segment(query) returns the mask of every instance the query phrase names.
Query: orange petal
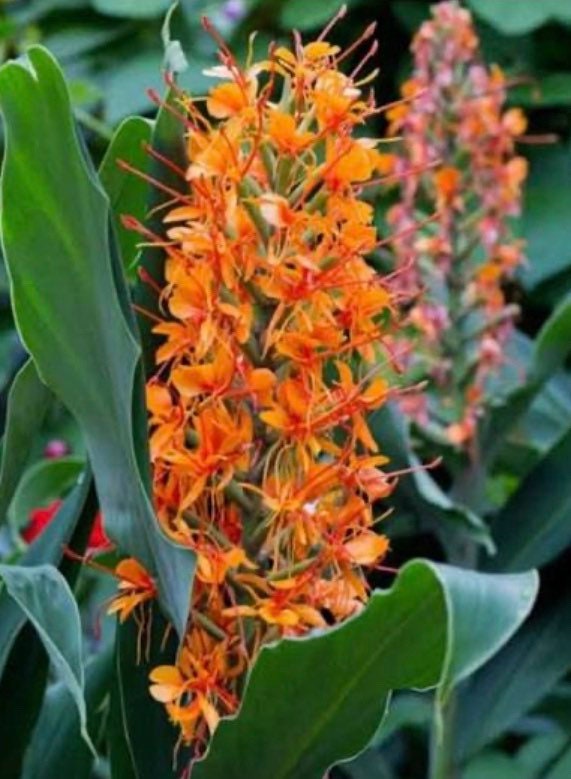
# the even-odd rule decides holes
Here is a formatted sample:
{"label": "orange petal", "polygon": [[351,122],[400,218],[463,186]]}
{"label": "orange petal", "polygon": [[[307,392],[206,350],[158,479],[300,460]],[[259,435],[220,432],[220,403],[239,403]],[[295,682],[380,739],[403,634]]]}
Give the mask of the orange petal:
{"label": "orange petal", "polygon": [[345,548],[355,563],[362,565],[370,565],[375,563],[386,554],[389,547],[388,539],[384,536],[371,532],[364,532],[345,544]]}

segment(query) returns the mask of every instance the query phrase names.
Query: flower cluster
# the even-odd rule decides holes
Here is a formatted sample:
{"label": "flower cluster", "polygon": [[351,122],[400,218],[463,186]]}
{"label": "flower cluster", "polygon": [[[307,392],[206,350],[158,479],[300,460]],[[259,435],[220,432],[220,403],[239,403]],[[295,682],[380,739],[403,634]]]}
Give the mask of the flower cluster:
{"label": "flower cluster", "polygon": [[[262,644],[285,635],[298,635],[339,622],[358,611],[368,597],[367,570],[379,566],[389,547],[386,537],[377,533],[374,503],[391,492],[394,480],[381,469],[387,460],[379,451],[366,419],[387,400],[393,360],[387,342],[395,327],[393,291],[363,258],[378,246],[372,206],[362,198],[362,188],[387,167],[375,140],[355,131],[379,111],[366,86],[372,78],[359,76],[375,45],[348,76],[339,67],[374,31],[370,29],[345,52],[326,40],[331,24],[318,40],[306,45],[295,35],[293,48],[271,48],[266,61],[241,67],[220,39],[220,64],[209,73],[220,80],[203,100],[178,92],[180,113],[187,129],[188,167],[179,170],[182,195],[165,205],[165,235],[157,237],[166,254],[164,281],[156,278],[164,318],[153,330],[162,340],[156,355],[157,370],[147,386],[155,509],[165,532],[197,553],[197,569],[186,641],[175,664],[153,669],[151,692],[180,729],[181,739],[200,753],[221,716],[236,711],[245,675]],[[154,584],[135,559],[121,562],[121,594],[113,607],[123,618],[154,595]]]}
{"label": "flower cluster", "polygon": [[[487,69],[481,60],[470,13],[455,2],[442,2],[433,8],[433,18],[422,25],[413,42],[414,72],[401,90],[405,101],[391,109],[389,133],[400,136],[400,149],[393,162],[401,181],[399,202],[388,213],[389,222],[402,236],[393,243],[400,271],[399,282],[408,293],[423,292],[409,309],[409,324],[420,334],[421,346],[410,357],[408,379],[414,381],[429,379],[429,392],[415,396],[407,393],[403,408],[435,438],[469,449],[485,404],[489,379],[503,362],[506,341],[512,329],[515,307],[507,304],[502,286],[522,260],[522,243],[511,234],[509,220],[520,212],[521,188],[527,172],[526,160],[514,153],[514,140],[526,130],[526,120],[519,109],[502,110],[506,94],[506,79],[498,68]],[[407,227],[425,218],[427,223],[422,231],[406,232]]]}

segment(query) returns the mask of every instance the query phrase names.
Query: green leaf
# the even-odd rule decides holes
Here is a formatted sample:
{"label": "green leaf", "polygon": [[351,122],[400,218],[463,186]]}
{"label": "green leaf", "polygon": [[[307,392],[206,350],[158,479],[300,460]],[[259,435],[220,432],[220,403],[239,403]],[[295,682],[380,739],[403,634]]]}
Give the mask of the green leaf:
{"label": "green leaf", "polygon": [[493,528],[498,554],[485,565],[489,570],[506,571],[525,570],[529,567],[544,565],[564,550],[571,541],[571,525],[569,518],[571,511],[571,483],[569,469],[571,458],[571,429],[562,438],[539,462],[526,477],[516,492],[512,495],[495,520]]}
{"label": "green leaf", "polygon": [[33,509],[44,506],[66,494],[76,483],[85,466],[84,460],[73,457],[64,457],[51,460],[49,459],[40,461],[27,470],[16,491],[9,512],[10,521],[18,528],[24,527],[30,519],[30,514]]}
{"label": "green leaf", "polygon": [[105,106],[104,113],[105,120],[112,125],[121,121],[126,117],[133,114],[148,113],[153,106],[147,93],[148,89],[160,90],[163,84],[161,73],[162,49],[154,42],[144,49],[138,46],[134,52],[129,52],[119,61],[114,60],[108,70],[103,75],[102,80]]}
{"label": "green leaf", "polygon": [[[75,416],[83,429],[109,535],[123,551],[136,557],[157,577],[160,599],[180,635],[185,631],[195,557],[190,551],[176,546],[159,529],[145,488],[134,447],[135,435],[138,443],[147,438],[142,386],[135,378],[141,352],[128,320],[128,294],[109,239],[109,204],[92,168],[84,157],[72,119],[69,97],[60,68],[46,50],[35,46],[28,52],[28,66],[12,62],[0,67],[0,99],[7,135],[7,148],[2,173],[2,242],[11,280],[14,309],[19,331],[43,378]],[[134,396],[137,428],[133,429]]]}
{"label": "green leaf", "polygon": [[172,0],[92,0],[93,7],[101,13],[113,16],[132,18],[154,18],[164,13],[170,6]]}
{"label": "green leaf", "polygon": [[571,352],[571,294],[569,294],[552,313],[543,326],[535,341],[532,368],[532,380],[539,383],[543,381],[562,367],[567,357]]}
{"label": "green leaf", "polygon": [[134,175],[130,175],[118,167],[118,160],[124,161],[142,173],[148,173],[149,157],[143,146],[151,141],[152,123],[140,117],[130,117],[119,126],[107,150],[99,171],[100,179],[109,199],[119,242],[123,265],[128,273],[131,269],[138,252],[138,244],[141,239],[133,230],[126,229],[120,220],[123,215],[133,216],[140,220],[144,220],[149,194],[149,183]]}
{"label": "green leaf", "polygon": [[[138,636],[139,628],[132,620],[118,626],[116,637],[115,671],[116,675],[115,703],[119,711],[112,735],[111,764],[113,779],[124,779],[128,770],[127,779],[178,779],[187,756],[185,748],[177,747],[178,733],[165,715],[164,708],[158,705],[149,694],[149,673],[156,665],[175,663],[177,646],[171,639],[165,643],[164,638],[166,625],[155,609],[148,618],[152,621],[152,635],[144,657],[140,657]],[[118,741],[127,746],[127,754],[117,754]],[[177,762],[172,761],[177,753]],[[127,770],[124,760],[129,764]]]}
{"label": "green leaf", "polygon": [[386,717],[371,742],[370,747],[378,747],[404,728],[416,728],[425,732],[429,729],[433,714],[433,703],[429,696],[418,693],[397,693],[392,699]]}
{"label": "green leaf", "polygon": [[556,762],[545,776],[545,779],[568,779],[571,774],[571,746],[569,746]]}
{"label": "green leaf", "polygon": [[[97,506],[93,492],[90,493],[92,481],[90,476],[85,475],[78,485],[60,507],[54,519],[43,532],[32,544],[20,560],[19,565],[32,567],[45,563],[59,566],[62,561],[65,547],[71,544],[76,527],[84,525],[89,529]],[[16,638],[26,621],[25,616],[3,590],[0,594],[0,676],[1,676],[9,654]],[[81,554],[83,548],[76,550]]]}
{"label": "green leaf", "polygon": [[493,410],[486,420],[481,435],[481,447],[487,464],[490,465],[500,450],[507,434],[528,410],[548,379],[563,367],[567,357],[571,352],[571,293],[564,298],[544,324],[535,340],[525,383],[507,396],[498,407]]}
{"label": "green leaf", "polygon": [[8,400],[6,433],[4,437],[0,470],[0,524],[6,519],[7,511],[24,470],[36,436],[39,432],[53,397],[52,393],[40,379],[34,364],[30,359],[18,373],[11,387]]}
{"label": "green leaf", "polygon": [[[0,595],[0,743],[4,744],[0,756],[0,773],[4,779],[21,779],[21,765],[30,735],[40,711],[48,672],[48,658],[41,642],[22,610],[10,597],[4,587]],[[97,505],[90,474],[86,474],[83,480],[64,503],[54,520],[34,542],[20,561],[20,565],[33,566],[47,562],[58,565],[69,583],[73,584],[81,567],[75,562],[63,557],[65,547],[69,545],[78,555],[83,553],[92,525]]]}
{"label": "green leaf", "polygon": [[471,510],[454,502],[439,486],[427,470],[423,468],[413,451],[405,418],[394,404],[388,404],[370,416],[369,422],[374,438],[381,443],[383,453],[390,458],[392,470],[398,470],[412,468],[412,472],[399,481],[395,494],[395,498],[424,522],[446,542],[450,539],[450,532],[457,534],[459,530],[465,531],[476,541],[492,552],[494,548],[489,530],[481,518]]}
{"label": "green leaf", "polygon": [[527,154],[530,164],[530,174],[525,189],[524,207],[522,223],[523,235],[527,243],[526,248],[529,263],[521,274],[522,282],[527,289],[534,289],[540,284],[571,267],[571,247],[569,243],[567,226],[571,219],[571,146],[560,143],[532,149]]}
{"label": "green leaf", "polygon": [[320,779],[332,764],[351,758],[366,746],[383,716],[391,689],[439,687],[439,697],[444,698],[452,686],[483,663],[506,642],[530,611],[538,583],[535,574],[496,577],[415,560],[404,567],[391,591],[375,592],[362,613],[336,629],[306,639],[287,639],[263,649],[250,675],[241,708],[237,717],[222,721],[213,738],[205,760],[193,768],[193,779],[237,779],[246,776],[250,779]]}
{"label": "green leaf", "polygon": [[516,755],[516,761],[522,772],[523,777],[529,775],[531,779],[545,779],[546,774],[569,745],[569,738],[559,729],[550,729],[543,732],[538,728],[539,734],[531,737],[518,751]]}
{"label": "green leaf", "polygon": [[27,622],[17,636],[0,682],[0,736],[3,749],[0,753],[0,774],[3,779],[21,779],[21,774],[23,759],[41,707],[48,675],[49,665],[47,654],[31,624]]}
{"label": "green leaf", "polygon": [[0,577],[3,581],[10,596],[34,626],[42,642],[57,676],[66,687],[73,699],[79,715],[81,734],[87,744],[94,750],[87,732],[87,715],[84,697],[84,671],[82,661],[82,645],[80,616],[77,604],[66,580],[54,566],[46,565],[33,567],[0,565]]}
{"label": "green leaf", "polygon": [[490,750],[476,757],[466,768],[462,775],[462,779],[534,779],[528,772],[522,772],[522,769],[513,758],[498,750]]}
{"label": "green leaf", "polygon": [[571,668],[571,644],[568,639],[571,632],[571,599],[567,596],[541,603],[521,630],[507,646],[489,663],[476,674],[460,692],[458,706],[457,751],[459,756],[464,757],[472,755],[499,737],[537,704]]}
{"label": "green leaf", "polygon": [[534,30],[550,21],[557,21],[567,24],[571,24],[571,8],[566,0],[517,0],[517,2],[498,2],[498,0],[469,0],[469,4],[476,13],[501,32],[507,35],[520,35]]}
{"label": "green leaf", "polygon": [[[51,686],[46,695],[38,721],[25,757],[22,775],[22,779],[36,779],[41,776],[48,777],[59,777],[68,776],[74,779],[89,779],[92,775],[93,755],[82,738],[76,710],[64,684],[60,682]],[[85,698],[88,715],[88,731],[95,734],[101,726],[101,707],[108,693],[112,673],[113,661],[111,649],[107,648],[89,660],[85,668]]]}

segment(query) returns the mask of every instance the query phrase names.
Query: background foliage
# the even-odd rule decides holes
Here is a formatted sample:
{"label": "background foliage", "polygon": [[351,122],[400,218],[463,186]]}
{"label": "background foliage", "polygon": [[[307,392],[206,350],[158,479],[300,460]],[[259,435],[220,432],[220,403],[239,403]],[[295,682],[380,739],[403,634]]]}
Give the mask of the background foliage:
{"label": "background foliage", "polygon": [[[438,472],[406,478],[395,496],[395,515],[388,532],[393,540],[392,564],[399,565],[418,555],[444,561],[450,553],[448,540],[460,525],[481,543],[480,566],[492,572],[519,572],[541,566],[542,589],[530,621],[504,649],[458,690],[456,758],[466,779],[567,779],[571,769],[570,603],[571,481],[568,476],[571,441],[571,377],[565,366],[571,338],[571,110],[571,13],[568,0],[468,0],[477,21],[487,60],[499,63],[515,81],[509,100],[527,110],[532,132],[543,141],[523,148],[532,166],[521,230],[528,243],[528,261],[511,293],[522,311],[508,368],[500,379],[503,402],[490,422],[486,449],[490,459],[483,499],[476,505],[451,499],[444,476]],[[47,671],[55,651],[29,628],[5,590],[0,595],[0,640],[8,635],[10,652],[0,656],[14,677],[32,679],[49,690],[43,704],[0,684],[1,743],[11,743],[2,767],[7,776],[18,775],[23,751],[14,734],[33,739],[23,763],[23,776],[58,776],[63,769],[75,777],[109,777],[109,762],[126,767],[116,776],[156,776],[169,769],[152,763],[154,723],[139,739],[146,769],[134,764],[119,740],[102,750],[106,731],[125,705],[125,689],[114,689],[108,706],[108,685],[113,661],[128,669],[134,662],[127,649],[112,660],[110,619],[99,625],[97,610],[114,584],[88,570],[78,579],[78,566],[60,556],[62,543],[83,550],[95,510],[90,475],[70,491],[92,442],[29,367],[18,373],[26,357],[12,320],[6,271],[0,267],[0,429],[5,431],[4,451],[20,452],[20,461],[4,457],[0,481],[0,551],[20,568],[47,561],[60,568],[59,598],[75,587],[82,606],[82,625],[74,612],[71,646],[81,632],[88,657],[84,672],[74,656],[63,661],[58,675]],[[146,195],[125,189],[110,161],[152,132],[148,122],[127,116],[155,114],[147,89],[161,90],[162,19],[169,3],[162,0],[12,0],[1,5],[0,52],[3,60],[20,55],[30,44],[41,43],[60,60],[70,86],[74,114],[114,211]],[[339,2],[296,0],[183,0],[172,34],[181,42],[191,65],[180,78],[183,86],[197,93],[206,87],[202,69],[212,64],[213,44],[200,28],[200,14],[208,14],[240,52],[251,30],[259,30],[258,45],[286,38],[293,26],[310,35],[329,19]],[[424,775],[433,705],[426,694],[397,693],[387,720],[362,756],[333,770],[335,779],[393,779]],[[392,100],[409,67],[409,39],[429,10],[426,0],[351,0],[349,16],[338,32],[349,43],[372,19],[380,22],[379,99]],[[17,531],[27,524],[30,509],[67,494],[56,526],[19,557]],[[401,420],[385,416],[378,419],[379,433],[396,467],[412,463]],[[65,690],[84,687],[89,717],[88,730],[100,751],[95,761],[80,737],[74,701]],[[253,701],[281,677],[278,652],[264,656],[252,694]],[[68,440],[72,453],[65,461],[43,459],[44,444],[55,438]],[[130,679],[131,705],[137,705],[146,682],[143,668]],[[38,143],[49,143],[41,127],[38,105],[29,104],[29,121],[38,131]],[[118,232],[124,260],[134,254],[132,236]],[[412,674],[412,687],[438,682],[438,667],[424,683]],[[342,720],[330,726],[329,742],[343,734]],[[5,702],[16,700],[18,718],[13,724]],[[381,690],[407,685],[375,680]],[[437,587],[429,571],[424,571],[427,586]],[[232,744],[231,726],[219,736]],[[496,545],[496,557],[485,552]],[[122,432],[110,421],[114,435]]]}

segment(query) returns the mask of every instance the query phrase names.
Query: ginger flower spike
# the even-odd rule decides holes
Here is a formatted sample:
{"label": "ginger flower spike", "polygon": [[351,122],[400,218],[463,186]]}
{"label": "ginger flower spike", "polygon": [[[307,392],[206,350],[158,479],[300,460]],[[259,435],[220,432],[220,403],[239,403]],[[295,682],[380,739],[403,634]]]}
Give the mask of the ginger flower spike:
{"label": "ginger flower spike", "polygon": [[[437,440],[470,452],[474,443],[479,420],[485,408],[490,390],[490,380],[504,362],[506,344],[512,331],[516,307],[505,302],[504,285],[522,261],[522,242],[515,239],[509,222],[521,211],[521,188],[527,174],[526,160],[515,153],[515,141],[526,129],[526,119],[517,107],[504,111],[507,81],[498,68],[488,69],[482,61],[470,13],[455,2],[443,2],[433,7],[433,18],[422,25],[412,44],[414,63],[412,78],[401,88],[404,101],[389,112],[389,133],[401,136],[400,150],[394,161],[396,174],[401,176],[399,203],[389,212],[389,222],[401,236],[393,244],[400,269],[399,282],[405,291],[421,290],[423,294],[409,310],[409,323],[420,336],[420,345],[410,357],[408,381],[429,380],[429,391],[422,395],[407,394],[403,407],[428,435]],[[436,211],[437,215],[422,231],[406,232],[406,228]],[[423,167],[421,176],[413,173]]]}
{"label": "ginger flower spike", "polygon": [[[378,245],[372,206],[362,198],[362,187],[384,170],[386,156],[378,153],[376,139],[363,135],[365,122],[379,111],[361,68],[368,52],[349,75],[340,68],[359,46],[345,52],[324,38],[304,45],[297,34],[292,48],[271,48],[265,61],[242,66],[206,22],[220,46],[220,64],[208,72],[217,80],[204,100],[178,92],[178,109],[185,124],[188,165],[180,172],[180,196],[164,205],[164,235],[156,237],[165,252],[164,279],[155,279],[164,319],[153,330],[162,339],[156,355],[156,371],[147,388],[156,513],[165,532],[197,553],[197,571],[185,645],[176,662],[152,670],[150,694],[165,706],[183,741],[201,755],[220,717],[236,712],[246,673],[262,644],[283,636],[295,636],[342,621],[362,608],[368,597],[367,572],[379,566],[388,549],[388,540],[375,529],[379,514],[373,505],[390,493],[394,480],[381,469],[386,464],[366,419],[388,399],[393,361],[386,342],[395,327],[395,303],[387,281],[364,260]],[[358,44],[370,40],[370,28]]]}

